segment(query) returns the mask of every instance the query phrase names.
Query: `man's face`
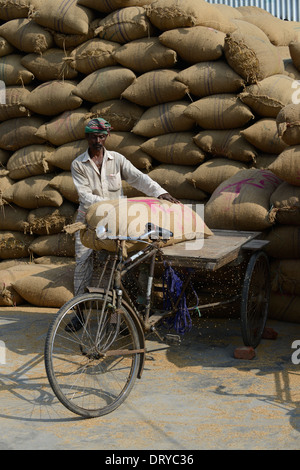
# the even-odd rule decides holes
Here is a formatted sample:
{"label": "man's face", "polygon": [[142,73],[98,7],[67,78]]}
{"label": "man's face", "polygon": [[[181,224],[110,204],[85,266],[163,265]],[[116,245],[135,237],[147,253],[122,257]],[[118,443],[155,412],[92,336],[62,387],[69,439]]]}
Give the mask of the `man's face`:
{"label": "man's face", "polygon": [[89,148],[91,148],[93,150],[97,150],[101,149],[104,145],[107,136],[106,134],[98,133],[90,133],[86,135],[88,136],[87,137]]}

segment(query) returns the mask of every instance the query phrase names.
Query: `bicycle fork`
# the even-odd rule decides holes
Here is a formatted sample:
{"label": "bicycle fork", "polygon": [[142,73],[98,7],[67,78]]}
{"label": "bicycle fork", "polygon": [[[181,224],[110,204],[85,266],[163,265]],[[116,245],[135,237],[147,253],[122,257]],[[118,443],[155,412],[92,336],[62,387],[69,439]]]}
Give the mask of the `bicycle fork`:
{"label": "bicycle fork", "polygon": [[149,320],[152,292],[154,274],[155,260],[155,253],[152,257],[150,264],[149,274],[148,277],[146,294],[145,313],[145,323],[147,326]]}

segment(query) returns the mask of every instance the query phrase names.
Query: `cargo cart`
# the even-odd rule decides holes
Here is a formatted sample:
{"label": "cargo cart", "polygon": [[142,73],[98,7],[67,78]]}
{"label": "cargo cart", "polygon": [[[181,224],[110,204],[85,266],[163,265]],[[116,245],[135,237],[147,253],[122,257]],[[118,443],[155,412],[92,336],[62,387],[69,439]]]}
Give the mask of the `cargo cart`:
{"label": "cargo cart", "polygon": [[[198,312],[208,309],[240,303],[241,332],[244,344],[256,348],[262,336],[268,312],[270,288],[269,259],[263,250],[268,241],[260,240],[260,232],[213,230],[213,236],[203,240],[192,240],[165,247],[162,242],[173,234],[162,228],[147,224],[144,235],[135,240],[145,242],[144,248],[124,259],[123,252],[125,240],[116,238],[116,253],[110,255],[111,272],[108,289],[89,287],[87,293],[75,297],[61,308],[49,329],[45,347],[45,365],[49,381],[54,392],[63,405],[75,413],[88,418],[101,416],[111,412],[121,405],[130,393],[136,379],[142,376],[146,354],[145,338],[154,332],[164,341],[180,339],[180,328],[185,326],[182,312],[188,315],[194,310]],[[142,264],[148,266],[146,300],[143,306],[138,305],[125,287],[125,280],[128,273]],[[158,310],[153,307],[153,282],[156,266],[171,275],[171,283],[165,275],[163,286],[165,304],[168,308]],[[218,300],[214,294],[212,301],[203,303],[199,301],[199,289],[191,286],[193,278],[199,283],[206,282],[212,290],[211,279],[219,278]],[[171,325],[180,312],[176,335],[165,326]],[[97,232],[98,237],[104,237],[105,229],[100,227]],[[196,297],[189,305],[189,288]],[[226,278],[229,272],[233,281],[228,284]],[[99,286],[106,267],[102,267]],[[165,334],[157,327],[163,323]],[[182,275],[178,277],[177,268]]]}

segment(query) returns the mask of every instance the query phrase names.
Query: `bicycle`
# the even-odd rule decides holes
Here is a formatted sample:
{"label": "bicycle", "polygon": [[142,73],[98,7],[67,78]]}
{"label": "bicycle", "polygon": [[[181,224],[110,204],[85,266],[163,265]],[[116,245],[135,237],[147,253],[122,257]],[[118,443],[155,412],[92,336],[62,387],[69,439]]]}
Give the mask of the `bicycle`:
{"label": "bicycle", "polygon": [[[145,232],[141,237],[109,237],[105,232],[104,227],[98,227],[96,235],[100,238],[105,236],[116,241],[116,252],[113,256],[113,264],[107,289],[89,288],[87,293],[76,296],[62,307],[50,326],[45,343],[45,366],[48,379],[55,395],[64,406],[74,413],[86,418],[100,417],[113,411],[121,405],[128,396],[137,378],[141,378],[146,354],[145,337],[147,333],[156,332],[160,339],[163,339],[156,329],[155,324],[163,318],[172,314],[172,310],[151,315],[151,299],[153,284],[153,275],[157,256],[161,253],[160,244],[173,236],[172,232],[146,223]],[[143,312],[138,311],[123,284],[122,280],[128,272],[137,266],[150,260],[146,300]],[[123,250],[126,240],[134,240],[145,243],[146,247],[124,259]],[[82,325],[79,331],[68,331],[66,327],[75,315]]]}
{"label": "bicycle", "polygon": [[[53,391],[61,403],[72,412],[86,418],[99,417],[111,412],[120,406],[128,396],[137,378],[141,378],[143,371],[146,353],[145,339],[149,333],[156,333],[160,340],[177,341],[179,337],[168,333],[162,337],[157,328],[159,323],[170,320],[182,311],[179,307],[183,300],[194,271],[199,275],[201,273],[210,280],[212,273],[222,271],[221,278],[226,290],[212,302],[199,305],[195,289],[196,303],[190,307],[185,306],[188,311],[196,311],[235,304],[240,300],[241,327],[244,344],[256,348],[260,342],[267,318],[270,292],[270,273],[267,255],[261,250],[268,242],[258,239],[260,232],[243,232],[215,230],[212,237],[207,240],[203,250],[186,250],[185,242],[172,246],[163,243],[174,235],[169,231],[147,224],[145,234],[140,237],[110,237],[98,226],[97,235],[115,239],[117,251],[112,255],[113,263],[107,288],[89,287],[87,293],[75,297],[63,306],[50,326],[45,343],[45,365],[48,379]],[[167,289],[168,309],[156,312],[152,308],[154,268],[157,262],[165,262],[170,269],[173,263],[186,269],[186,275],[176,296],[172,296],[172,289]],[[146,261],[149,266],[146,301],[143,310],[139,310],[122,282],[129,271]],[[126,240],[133,240],[145,243],[145,247],[125,259],[123,250]],[[223,278],[225,266],[234,269],[233,283],[235,288],[229,298]],[[79,331],[66,331],[66,327],[74,316],[82,323]]]}

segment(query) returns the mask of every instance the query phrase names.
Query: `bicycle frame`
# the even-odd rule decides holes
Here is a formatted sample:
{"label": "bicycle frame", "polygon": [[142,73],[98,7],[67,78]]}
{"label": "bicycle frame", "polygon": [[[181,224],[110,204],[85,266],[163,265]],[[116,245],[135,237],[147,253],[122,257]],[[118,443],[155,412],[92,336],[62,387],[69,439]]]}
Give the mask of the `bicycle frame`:
{"label": "bicycle frame", "polygon": [[[160,243],[165,240],[174,235],[167,230],[157,227],[152,224],[146,224],[149,230],[140,237],[128,237],[108,236],[104,227],[100,227],[99,233],[96,231],[99,238],[106,237],[116,241],[116,251],[110,279],[106,290],[103,308],[104,310],[110,291],[113,296],[116,312],[120,311],[123,298],[129,304],[136,315],[142,327],[144,332],[154,332],[162,339],[156,330],[154,325],[166,316],[170,316],[177,311],[180,302],[190,282],[192,270],[188,275],[182,287],[182,291],[174,303],[170,295],[171,309],[166,311],[158,311],[154,314],[150,311],[153,287],[154,275],[157,254],[162,254],[160,247]],[[146,293],[146,300],[144,307],[143,315],[137,309],[131,297],[122,284],[122,279],[130,270],[150,259],[150,263]],[[124,245],[127,240],[145,243],[146,247],[134,253],[125,260],[123,256],[124,250]],[[147,241],[152,237],[152,242]],[[99,287],[100,285],[101,279],[99,279]]]}
{"label": "bicycle frame", "polygon": [[130,297],[122,283],[122,279],[130,270],[143,263],[150,258],[150,264],[146,294],[145,312],[143,321],[146,326],[149,319],[151,303],[151,296],[154,276],[155,260],[156,256],[159,251],[158,243],[148,243],[148,246],[130,256],[125,260],[123,260],[123,251],[125,240],[117,240],[117,266],[115,267],[114,284],[113,288],[116,293],[117,308],[121,308],[123,293],[126,300],[132,304],[132,301]]}

